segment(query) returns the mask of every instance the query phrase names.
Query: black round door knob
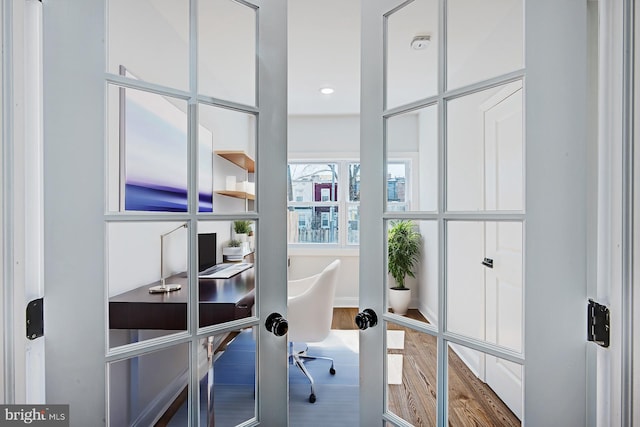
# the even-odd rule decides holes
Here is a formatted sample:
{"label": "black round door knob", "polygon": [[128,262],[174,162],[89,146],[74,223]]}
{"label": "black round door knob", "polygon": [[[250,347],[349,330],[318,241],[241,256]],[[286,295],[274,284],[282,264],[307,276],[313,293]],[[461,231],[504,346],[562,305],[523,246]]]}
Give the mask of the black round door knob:
{"label": "black round door knob", "polygon": [[378,321],[377,315],[374,310],[370,309],[366,309],[359,313],[355,317],[355,322],[360,330],[365,330],[370,327],[376,326]]}
{"label": "black round door knob", "polygon": [[287,333],[288,329],[288,322],[281,314],[277,313],[271,313],[267,318],[265,322],[265,326],[267,330],[271,332],[277,336],[283,336]]}

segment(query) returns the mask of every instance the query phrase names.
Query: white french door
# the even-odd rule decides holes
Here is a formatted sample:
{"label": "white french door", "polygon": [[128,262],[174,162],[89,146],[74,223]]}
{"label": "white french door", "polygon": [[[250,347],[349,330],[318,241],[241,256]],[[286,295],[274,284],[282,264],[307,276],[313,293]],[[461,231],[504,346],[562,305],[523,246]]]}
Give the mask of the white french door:
{"label": "white french door", "polygon": [[[361,173],[361,254],[360,307],[377,311],[380,325],[361,332],[361,425],[456,425],[463,416],[475,417],[473,398],[459,396],[457,366],[462,365],[481,378],[487,361],[487,383],[505,404],[510,425],[586,425],[586,376],[584,314],[586,299],[586,45],[586,4],[553,1],[373,0],[362,2]],[[398,221],[411,221],[422,236],[422,253],[418,270],[417,296],[421,315],[415,318],[393,314],[386,303],[386,230]],[[418,182],[420,198],[411,211],[397,212],[387,208],[385,192],[388,159],[411,133],[401,131],[407,122],[419,131],[416,144],[421,177],[438,177]],[[419,363],[408,350],[391,350],[386,332],[399,327],[425,338],[420,353],[429,360],[419,375],[411,374],[411,365]],[[404,377],[395,381],[390,378],[398,352],[404,359]],[[412,402],[397,402],[393,390],[399,390],[414,402],[411,412],[402,409]],[[432,404],[435,415],[425,420],[418,408]],[[411,43],[416,36],[429,43]],[[498,421],[477,421],[494,426]]]}
{"label": "white french door", "polygon": [[[154,423],[182,393],[183,425],[212,425],[222,413],[213,407],[212,390],[200,386],[214,377],[210,358],[225,339],[242,336],[254,350],[256,362],[247,364],[248,406],[234,423],[287,425],[287,340],[265,330],[264,320],[272,312],[286,313],[286,1],[206,1],[202,0],[154,1],[82,0],[44,3],[44,151],[46,325],[46,402],[70,403],[71,426],[144,425]],[[204,241],[214,242],[213,264],[223,260],[222,246],[233,237],[235,220],[250,221],[256,240],[244,247],[254,266],[237,281],[198,281]],[[233,310],[216,319],[221,310],[209,310],[208,303],[223,303],[229,292],[241,292]],[[146,290],[166,276],[168,286],[180,282],[181,289],[159,295]],[[227,188],[226,176],[236,177],[243,188]],[[136,305],[135,288],[148,304]],[[152,306],[163,307],[161,314],[146,312]],[[166,312],[166,306],[177,307],[179,314]]]}
{"label": "white french door", "polygon": [[[404,425],[412,422],[389,406],[385,329],[400,324],[435,341],[435,418],[427,422],[443,427],[457,409],[452,406],[449,362],[458,348],[500,359],[523,374],[522,421],[530,426],[586,424],[584,306],[586,299],[586,187],[585,135],[586,37],[585,4],[549,1],[497,2],[497,10],[483,16],[475,2],[368,0],[362,2],[361,217],[361,306],[378,312],[379,323],[360,334],[361,398],[360,425],[368,426],[389,422]],[[223,92],[201,92],[206,85],[198,60],[202,29],[214,23],[198,19],[208,2],[194,0],[179,2],[179,15],[161,7],[165,2],[147,2],[160,7],[154,16],[131,12],[121,24],[133,30],[155,17],[162,23],[183,19],[172,27],[185,47],[181,57],[162,58],[176,40],[166,31],[158,33],[158,52],[139,50],[126,59],[133,64],[138,58],[170,72],[166,80],[150,78],[134,66],[125,67],[131,74],[120,74],[106,56],[111,39],[109,1],[94,0],[44,3],[45,248],[47,402],[70,403],[72,425],[99,425],[112,421],[114,367],[123,362],[127,372],[141,372],[146,355],[161,354],[176,347],[186,370],[188,420],[193,425],[203,424],[199,391],[201,346],[208,338],[244,328],[256,328],[256,417],[245,420],[275,427],[287,424],[286,340],[264,330],[264,319],[273,312],[286,313],[286,1],[280,0],[232,2],[255,18],[256,50],[253,56],[257,84],[248,99],[229,100]],[[224,325],[201,325],[198,316],[198,282],[193,273],[186,280],[188,312],[183,331],[146,337],[126,335],[124,344],[113,345],[109,312],[115,278],[138,274],[150,265],[132,265],[125,275],[110,264],[122,252],[113,253],[113,242],[120,238],[119,250],[135,243],[128,227],[149,228],[154,238],[183,224],[187,271],[195,273],[198,230],[240,217],[256,224],[256,314]],[[181,212],[130,212],[111,206],[121,199],[111,181],[123,178],[110,168],[123,158],[112,153],[111,107],[123,89],[171,100],[166,108],[184,112],[187,207]],[[483,161],[457,132],[468,125],[465,114],[484,95],[517,81],[523,86],[521,206],[495,211],[477,207],[476,183],[481,189],[484,182],[468,172]],[[483,272],[484,244],[469,239],[485,226],[507,224],[520,230],[522,259],[521,348],[484,338],[459,317],[467,282],[472,283]],[[238,114],[255,121],[254,146],[256,199],[227,211],[199,212],[198,144],[207,111]],[[419,226],[431,256],[421,261],[432,286],[415,290],[436,295],[435,301],[424,301],[429,322],[407,319],[386,310],[386,228],[397,220],[414,220]],[[437,180],[424,183],[412,212],[388,212],[385,199],[386,163],[394,144],[396,123],[416,120],[411,113],[417,112],[425,135],[420,158],[437,167]],[[476,52],[475,63],[458,63],[453,47],[464,37],[456,32],[474,23],[470,18],[520,21],[519,38],[507,40],[522,45],[517,63],[496,68],[467,40],[465,54]],[[407,27],[417,34],[429,30],[430,46],[436,52],[431,70],[420,70],[421,60],[405,68],[394,67],[399,57],[392,39]],[[418,78],[419,85],[396,97],[396,82]],[[123,390],[140,398],[140,383],[148,383],[153,376],[126,385]],[[211,77],[229,77],[214,66]],[[137,41],[120,35],[123,45],[134,45]],[[417,18],[417,26],[404,26],[408,18]],[[223,113],[216,123],[230,124]],[[471,77],[455,71],[472,70]],[[129,398],[127,412],[135,413]],[[433,171],[419,171],[433,177]]]}

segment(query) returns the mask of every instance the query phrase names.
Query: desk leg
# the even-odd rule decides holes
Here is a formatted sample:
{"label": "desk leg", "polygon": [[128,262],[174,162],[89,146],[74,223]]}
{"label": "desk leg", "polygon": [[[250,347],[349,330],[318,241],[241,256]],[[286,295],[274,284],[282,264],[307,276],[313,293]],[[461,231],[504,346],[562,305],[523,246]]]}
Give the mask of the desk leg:
{"label": "desk leg", "polygon": [[213,347],[214,337],[208,337],[207,354],[208,367],[207,378],[207,409],[208,427],[215,427],[214,401],[214,372],[213,359],[214,349]]}
{"label": "desk leg", "polygon": [[[129,419],[132,419],[133,414],[138,414],[139,412],[138,404],[139,400],[138,392],[139,388],[139,356],[134,358],[130,359],[129,368],[129,399],[128,415]],[[139,330],[129,330],[129,343],[135,343],[139,341]]]}

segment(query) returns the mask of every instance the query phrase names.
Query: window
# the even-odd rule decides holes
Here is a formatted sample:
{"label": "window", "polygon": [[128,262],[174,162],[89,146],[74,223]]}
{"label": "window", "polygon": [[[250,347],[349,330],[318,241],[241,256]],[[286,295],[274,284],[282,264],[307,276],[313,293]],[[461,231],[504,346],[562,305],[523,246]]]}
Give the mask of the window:
{"label": "window", "polygon": [[340,170],[341,164],[335,162],[319,163],[289,163],[288,168],[288,194],[290,218],[290,223],[297,224],[297,229],[290,231],[290,243],[316,243],[339,244],[341,240],[339,236],[340,229],[339,225],[340,221],[339,215],[341,211],[338,193],[342,187],[339,180],[341,175]]}
{"label": "window", "polygon": [[[289,162],[288,167],[288,199],[289,221],[289,243],[312,244],[328,244],[340,246],[351,246],[359,244],[360,165],[359,161],[333,160],[328,162],[324,161],[310,162]],[[409,160],[388,162],[387,173],[387,186],[388,196],[387,210],[398,211],[408,210],[409,200],[408,192]]]}
{"label": "window", "polygon": [[408,162],[400,162],[390,161],[387,165],[387,211],[405,211],[409,210],[407,192]]}

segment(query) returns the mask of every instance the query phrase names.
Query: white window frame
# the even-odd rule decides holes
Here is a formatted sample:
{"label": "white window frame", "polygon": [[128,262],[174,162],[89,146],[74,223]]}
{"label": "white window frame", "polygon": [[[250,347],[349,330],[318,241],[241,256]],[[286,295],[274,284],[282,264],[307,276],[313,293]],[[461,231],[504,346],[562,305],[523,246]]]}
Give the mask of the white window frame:
{"label": "white window frame", "polygon": [[[349,208],[360,206],[360,201],[349,201],[349,164],[360,163],[359,156],[353,155],[335,154],[328,154],[318,154],[311,157],[299,158],[289,158],[288,164],[336,164],[338,176],[337,184],[338,188],[336,201],[318,201],[304,202],[298,201],[294,192],[293,201],[288,201],[288,207],[338,206],[338,241],[334,243],[320,243],[302,242],[288,243],[291,248],[328,248],[355,249],[359,248],[359,243],[348,243]],[[389,163],[405,163],[405,202],[391,202],[388,206],[406,205],[406,211],[410,211],[413,205],[413,200],[417,200],[417,194],[414,194],[414,189],[417,190],[418,186],[412,184],[418,181],[417,153],[395,153],[389,159]]]}
{"label": "white window frame", "polygon": [[[317,158],[307,159],[289,159],[287,164],[335,164],[338,176],[338,180],[336,182],[338,189],[336,196],[336,201],[297,201],[297,196],[293,196],[294,200],[287,203],[287,207],[328,207],[335,206],[338,210],[338,241],[335,243],[321,243],[301,242],[289,243],[290,246],[307,248],[312,247],[347,247],[346,242],[346,232],[344,225],[348,219],[345,210],[347,206],[345,202],[349,192],[344,188],[349,186],[347,178],[348,174],[348,163],[354,162],[354,160],[344,160],[341,158],[332,158],[332,156],[321,156]],[[322,226],[323,221],[321,218],[321,229],[326,227]],[[347,245],[351,247],[356,245]],[[295,226],[299,226],[299,222]]]}

